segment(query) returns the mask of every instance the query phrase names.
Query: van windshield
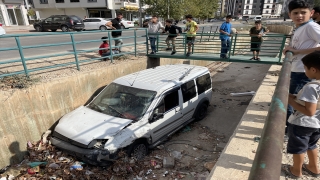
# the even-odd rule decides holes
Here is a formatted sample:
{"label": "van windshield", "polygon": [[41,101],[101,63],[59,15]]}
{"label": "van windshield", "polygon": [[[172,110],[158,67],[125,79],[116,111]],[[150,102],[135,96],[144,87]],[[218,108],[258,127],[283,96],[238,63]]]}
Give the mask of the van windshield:
{"label": "van windshield", "polygon": [[148,108],[153,100],[157,92],[153,91],[145,90],[131,87],[117,84],[116,83],[112,83],[106,87],[92,102],[86,106],[91,109],[111,116],[124,118],[129,119],[136,121],[140,120],[146,112]]}

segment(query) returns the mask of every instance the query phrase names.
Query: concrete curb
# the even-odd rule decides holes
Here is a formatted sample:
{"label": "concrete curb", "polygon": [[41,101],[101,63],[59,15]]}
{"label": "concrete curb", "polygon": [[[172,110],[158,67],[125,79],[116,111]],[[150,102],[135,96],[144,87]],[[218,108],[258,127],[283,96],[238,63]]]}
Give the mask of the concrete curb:
{"label": "concrete curb", "polygon": [[269,108],[269,104],[271,101],[275,88],[274,84],[276,84],[279,76],[273,76],[272,73],[281,69],[282,66],[274,65],[269,68],[268,73],[264,79],[256,94],[250,103],[248,107],[236,129],[233,135],[230,139],[228,143],[210,174],[207,178],[207,180],[239,180],[248,179],[255,153],[258,146],[258,142],[253,141],[255,137],[260,137],[265,121]]}

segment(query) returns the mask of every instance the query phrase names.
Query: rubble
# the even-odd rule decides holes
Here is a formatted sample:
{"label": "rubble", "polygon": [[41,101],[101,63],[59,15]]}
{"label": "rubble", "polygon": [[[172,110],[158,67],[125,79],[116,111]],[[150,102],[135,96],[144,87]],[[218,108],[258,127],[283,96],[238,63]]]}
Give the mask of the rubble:
{"label": "rubble", "polygon": [[173,168],[175,164],[174,159],[175,158],[169,157],[164,157],[163,162],[163,167],[166,168]]}

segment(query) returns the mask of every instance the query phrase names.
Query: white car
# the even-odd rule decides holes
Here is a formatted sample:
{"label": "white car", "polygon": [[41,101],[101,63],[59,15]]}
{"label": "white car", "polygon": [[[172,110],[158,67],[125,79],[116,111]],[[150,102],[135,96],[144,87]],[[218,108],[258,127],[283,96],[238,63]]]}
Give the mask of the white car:
{"label": "white car", "polygon": [[[121,22],[122,24],[122,29],[124,29],[133,28],[134,26],[134,21],[129,21],[123,18]],[[114,19],[108,19],[110,21]]]}
{"label": "white car", "polygon": [[112,29],[108,27],[107,28],[106,23],[110,22],[107,19],[103,18],[87,18],[83,20],[85,26],[84,29],[87,30],[99,30],[97,29],[103,30]]}
{"label": "white car", "polygon": [[173,65],[159,66],[155,68],[148,69],[121,77],[115,80],[101,91],[92,101],[85,106],[81,106],[61,118],[54,129],[52,134],[51,143],[58,148],[78,157],[85,162],[95,165],[102,165],[118,158],[118,153],[122,150],[137,159],[141,159],[145,157],[149,148],[156,147],[180,129],[195,120],[201,120],[206,117],[208,107],[210,103],[212,95],[212,86],[210,73],[207,67],[182,64]]}
{"label": "white car", "polygon": [[0,21],[0,35],[5,35],[6,33],[6,32],[2,26],[2,23]]}

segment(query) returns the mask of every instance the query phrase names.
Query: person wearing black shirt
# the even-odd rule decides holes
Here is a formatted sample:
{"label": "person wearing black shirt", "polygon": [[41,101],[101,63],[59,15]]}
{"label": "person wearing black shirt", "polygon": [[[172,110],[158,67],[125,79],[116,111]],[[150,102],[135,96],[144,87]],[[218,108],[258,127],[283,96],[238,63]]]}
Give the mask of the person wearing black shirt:
{"label": "person wearing black shirt", "polygon": [[313,16],[312,14],[312,19],[318,24],[320,25],[320,7],[318,6],[313,8],[314,12]]}
{"label": "person wearing black shirt", "polygon": [[[181,32],[182,34],[182,28],[175,25],[172,25],[172,20],[166,20],[166,26],[164,32],[165,33],[169,34],[166,40],[167,46],[168,46],[167,50],[171,50],[170,45],[170,40],[172,43],[172,51],[171,55],[174,55],[176,52],[175,41],[176,37],[180,35]],[[178,33],[177,31],[178,29]]]}
{"label": "person wearing black shirt", "polygon": [[[113,29],[111,30],[121,30],[122,28],[122,24],[121,22],[123,17],[122,13],[118,13],[116,18],[107,23],[106,26],[110,27],[111,28]],[[116,49],[118,49],[120,53],[121,51],[121,47],[123,43],[122,39],[119,39],[122,34],[122,31],[112,31],[111,35],[112,35],[113,38],[117,38],[114,40],[115,42]]]}

